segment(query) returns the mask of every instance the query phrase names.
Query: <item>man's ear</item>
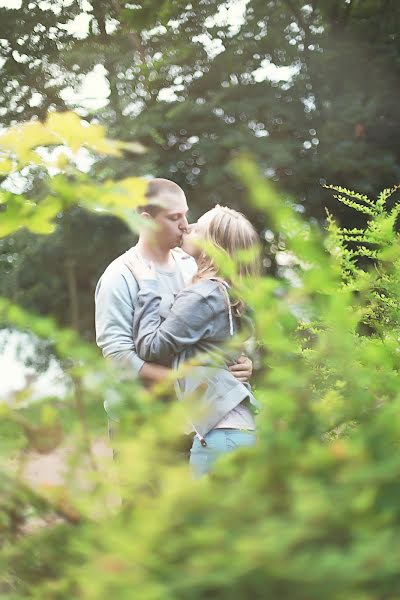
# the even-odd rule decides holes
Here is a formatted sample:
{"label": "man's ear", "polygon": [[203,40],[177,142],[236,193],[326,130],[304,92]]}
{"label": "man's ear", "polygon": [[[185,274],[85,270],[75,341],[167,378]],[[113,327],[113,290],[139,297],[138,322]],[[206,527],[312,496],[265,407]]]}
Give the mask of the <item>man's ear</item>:
{"label": "man's ear", "polygon": [[150,219],[153,217],[149,214],[151,213],[145,212],[141,212],[140,215],[142,218],[146,219]]}

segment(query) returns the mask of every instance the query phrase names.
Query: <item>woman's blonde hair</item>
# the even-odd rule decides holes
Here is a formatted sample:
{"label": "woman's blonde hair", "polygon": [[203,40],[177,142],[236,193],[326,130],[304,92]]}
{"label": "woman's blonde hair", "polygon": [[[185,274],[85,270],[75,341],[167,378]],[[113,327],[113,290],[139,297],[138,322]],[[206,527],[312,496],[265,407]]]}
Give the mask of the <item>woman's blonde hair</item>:
{"label": "woman's blonde hair", "polygon": [[[235,260],[237,266],[236,271],[239,278],[246,277],[253,277],[259,275],[261,271],[260,260],[260,241],[256,230],[246,217],[241,213],[228,207],[217,205],[210,211],[212,215],[203,234],[204,242],[213,246]],[[197,260],[198,268],[195,281],[207,278],[215,278],[233,284],[225,278],[219,277],[219,269],[213,258],[203,250]],[[237,309],[237,314],[241,313],[244,306],[241,300],[233,301],[231,306]]]}

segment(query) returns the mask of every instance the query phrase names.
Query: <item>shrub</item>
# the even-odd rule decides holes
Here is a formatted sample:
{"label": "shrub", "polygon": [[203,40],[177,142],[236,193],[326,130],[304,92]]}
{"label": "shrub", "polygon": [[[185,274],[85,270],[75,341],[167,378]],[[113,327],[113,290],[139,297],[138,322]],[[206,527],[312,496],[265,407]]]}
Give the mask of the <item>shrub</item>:
{"label": "shrub", "polygon": [[[125,381],[71,332],[58,330],[50,321],[30,315],[3,301],[0,307],[3,321],[52,339],[56,352],[70,361],[69,373],[75,386],[69,402],[77,408],[68,436],[75,449],[64,486],[33,491],[18,476],[2,475],[3,487],[0,497],[1,569],[0,589],[6,598],[69,599],[130,598],[163,599],[225,599],[264,598],[368,600],[397,598],[400,581],[398,571],[400,510],[399,399],[399,245],[395,227],[396,209],[385,211],[386,191],[375,202],[337,187],[339,198],[368,215],[367,227],[353,232],[339,227],[330,218],[327,236],[300,218],[266,183],[250,160],[242,157],[234,167],[249,192],[249,200],[267,213],[272,228],[285,234],[288,249],[297,259],[295,285],[266,276],[243,292],[254,311],[257,336],[263,348],[255,392],[263,406],[258,419],[258,445],[223,458],[210,476],[193,482],[175,447],[183,419],[179,405],[163,403],[132,381]],[[90,438],[98,433],[98,420],[90,416],[102,410],[102,400],[108,393],[120,398],[123,411],[119,460],[114,465],[98,462],[90,453]],[[41,438],[50,437],[62,417],[60,408],[53,413],[43,412],[37,426]],[[3,418],[26,427],[23,411],[14,406],[3,411]],[[45,525],[30,533],[24,529],[33,515],[41,518]],[[356,261],[360,255],[373,260],[371,268]],[[35,447],[35,435],[26,441]],[[6,197],[11,208],[15,198]],[[123,503],[115,503],[115,492]]]}

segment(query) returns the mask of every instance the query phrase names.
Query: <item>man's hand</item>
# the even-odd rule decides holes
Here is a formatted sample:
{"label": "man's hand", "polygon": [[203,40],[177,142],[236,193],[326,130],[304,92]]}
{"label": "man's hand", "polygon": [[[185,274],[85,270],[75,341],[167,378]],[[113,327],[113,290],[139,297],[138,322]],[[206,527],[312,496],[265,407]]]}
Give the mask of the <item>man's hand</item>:
{"label": "man's hand", "polygon": [[139,372],[139,376],[142,381],[148,385],[152,385],[163,382],[168,376],[171,372],[171,369],[158,364],[145,362]]}
{"label": "man's hand", "polygon": [[235,378],[242,382],[248,382],[252,374],[253,364],[251,360],[247,356],[241,355],[238,359],[236,363],[229,367],[229,369]]}

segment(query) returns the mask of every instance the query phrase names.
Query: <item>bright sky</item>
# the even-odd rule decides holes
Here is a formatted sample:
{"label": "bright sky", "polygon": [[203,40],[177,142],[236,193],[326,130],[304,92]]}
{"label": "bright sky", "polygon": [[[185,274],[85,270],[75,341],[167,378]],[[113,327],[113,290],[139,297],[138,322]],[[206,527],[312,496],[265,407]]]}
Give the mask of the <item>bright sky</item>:
{"label": "bright sky", "polygon": [[22,3],[22,1],[20,0],[0,0],[0,8],[12,8],[17,9],[21,7]]}
{"label": "bright sky", "polygon": [[[2,349],[5,342],[4,350],[0,354],[0,401],[11,400],[12,393],[24,388],[30,376],[34,374],[34,370],[23,363],[18,356],[18,346],[22,347],[22,353],[21,358],[32,356],[33,348],[31,339],[26,333],[22,333],[6,329],[0,331],[0,348]],[[38,375],[32,386],[32,398],[40,398],[46,395],[63,396],[66,391],[66,382],[61,369],[56,361],[52,360],[48,372]]]}
{"label": "bright sky", "polygon": [[[71,105],[77,104],[88,110],[99,109],[106,106],[110,92],[105,69],[102,64],[97,64],[92,71],[83,78],[78,89],[67,88],[60,93],[64,101]],[[214,25],[229,26],[230,35],[234,35],[240,28],[245,16],[246,6],[249,0],[229,0],[221,4],[215,16],[207,19],[206,26],[210,27]],[[257,70],[253,72],[257,82],[268,80],[275,81],[286,81],[298,70],[295,66],[278,67],[265,59]],[[91,18],[91,4],[86,0],[82,0],[82,6],[83,12],[69,22],[67,28],[69,32],[78,38],[83,38],[87,35]],[[210,56],[216,56],[224,50],[221,39],[211,39],[206,33],[195,38],[203,44]],[[163,101],[173,101],[176,97],[172,88],[166,88],[160,92],[159,99]],[[13,8],[20,8],[22,0],[0,0],[0,7]],[[115,22],[109,21],[108,26],[109,31],[115,28]],[[42,0],[43,6],[47,8],[52,5],[49,1]]]}

